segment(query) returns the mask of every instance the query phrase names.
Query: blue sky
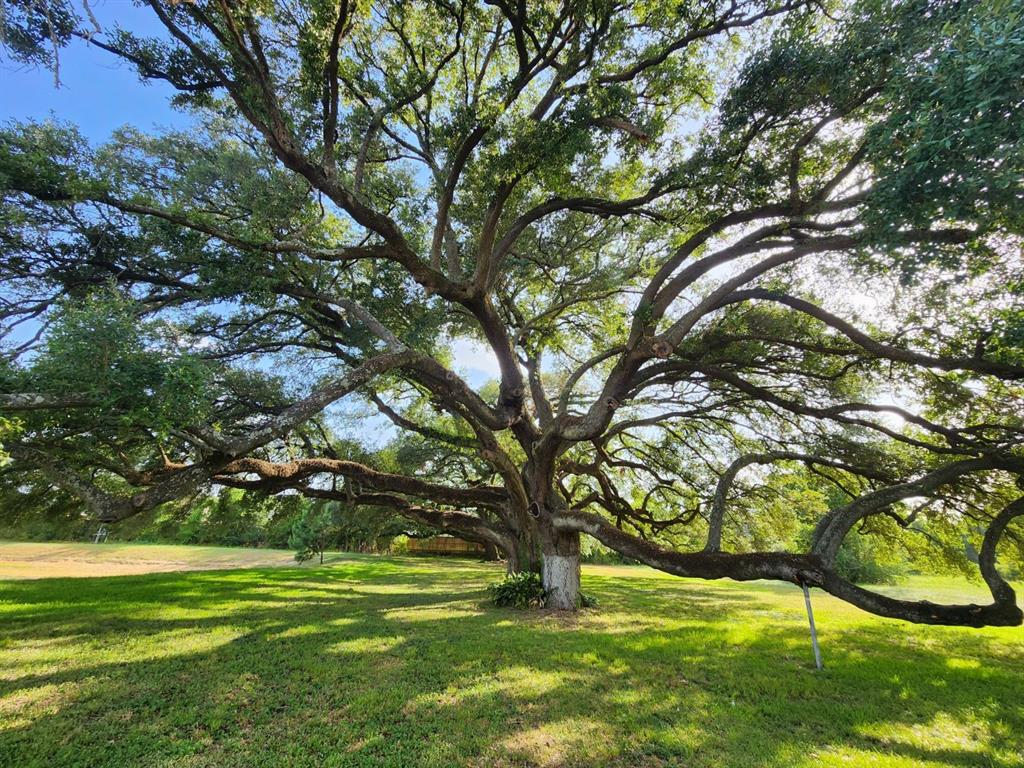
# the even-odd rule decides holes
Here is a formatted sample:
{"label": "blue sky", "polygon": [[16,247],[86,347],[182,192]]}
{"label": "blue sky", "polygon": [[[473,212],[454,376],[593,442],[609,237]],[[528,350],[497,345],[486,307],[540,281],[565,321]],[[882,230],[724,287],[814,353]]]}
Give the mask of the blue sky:
{"label": "blue sky", "polygon": [[[54,115],[77,125],[91,142],[105,141],[114,129],[128,123],[149,131],[158,127],[186,127],[190,121],[187,115],[173,111],[168,102],[173,89],[161,83],[141,84],[133,68],[103,50],[77,40],[60,52],[60,88],[55,88],[53,73],[45,69],[19,66],[0,56],[0,120],[45,119]],[[95,5],[96,13],[103,28],[110,28],[115,17],[121,25],[136,31],[157,33],[149,14],[126,0],[108,0]]]}

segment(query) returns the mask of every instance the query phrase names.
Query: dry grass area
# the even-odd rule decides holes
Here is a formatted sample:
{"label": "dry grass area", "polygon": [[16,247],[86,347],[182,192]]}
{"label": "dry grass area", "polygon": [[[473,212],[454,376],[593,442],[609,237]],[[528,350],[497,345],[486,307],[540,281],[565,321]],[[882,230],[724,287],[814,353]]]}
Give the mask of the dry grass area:
{"label": "dry grass area", "polygon": [[[26,579],[119,576],[164,572],[296,566],[291,550],[183,546],[162,544],[49,542],[0,542],[0,579]],[[332,555],[327,560],[340,559],[341,555]]]}

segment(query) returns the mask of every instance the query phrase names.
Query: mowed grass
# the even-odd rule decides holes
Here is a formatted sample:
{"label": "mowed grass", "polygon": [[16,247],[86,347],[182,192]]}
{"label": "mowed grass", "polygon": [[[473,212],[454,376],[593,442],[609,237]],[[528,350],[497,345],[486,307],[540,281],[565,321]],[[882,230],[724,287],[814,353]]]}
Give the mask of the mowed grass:
{"label": "mowed grass", "polygon": [[[342,556],[323,568],[276,568],[0,582],[0,766],[102,766],[667,766],[1024,766],[1024,634],[1019,628],[978,630],[913,626],[877,619],[816,593],[815,608],[827,669],[814,671],[800,590],[783,585],[688,582],[636,567],[585,568],[584,589],[600,598],[601,607],[571,617],[490,608],[482,588],[501,576],[498,568],[466,561]],[[932,581],[907,588],[942,588],[944,599],[965,588]]]}

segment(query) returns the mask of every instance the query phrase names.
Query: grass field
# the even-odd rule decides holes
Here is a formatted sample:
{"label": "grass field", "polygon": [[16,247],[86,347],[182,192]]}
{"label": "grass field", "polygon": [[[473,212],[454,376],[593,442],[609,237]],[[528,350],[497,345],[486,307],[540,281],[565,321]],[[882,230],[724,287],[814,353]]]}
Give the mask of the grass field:
{"label": "grass field", "polygon": [[[1019,628],[978,630],[912,626],[872,617],[816,593],[815,607],[827,668],[813,671],[801,593],[778,585],[687,582],[635,567],[585,568],[584,589],[600,598],[601,606],[572,617],[494,609],[486,604],[483,586],[501,575],[496,568],[469,562],[343,555],[321,568],[277,568],[0,582],[0,766],[7,768],[97,766],[620,766],[856,766],[1024,766],[1024,633]],[[916,583],[905,591],[940,588],[945,599],[966,588],[945,583]],[[175,562],[202,562],[209,554],[180,552]]]}
{"label": "grass field", "polygon": [[[290,550],[252,549],[225,547],[121,543],[96,544],[75,542],[41,543],[0,541],[0,579],[23,579],[112,576],[175,571],[256,568],[285,565],[295,567],[294,552]],[[337,554],[327,554],[327,560],[339,558]]]}

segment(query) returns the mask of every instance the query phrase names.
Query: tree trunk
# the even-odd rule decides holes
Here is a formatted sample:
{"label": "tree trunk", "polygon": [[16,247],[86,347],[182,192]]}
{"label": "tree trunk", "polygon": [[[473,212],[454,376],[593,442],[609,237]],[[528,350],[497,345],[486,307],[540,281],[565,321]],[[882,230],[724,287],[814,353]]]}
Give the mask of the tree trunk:
{"label": "tree trunk", "polygon": [[507,575],[512,575],[524,572],[541,572],[539,547],[531,546],[531,541],[527,538],[513,534],[507,537],[507,544],[501,545],[500,550],[505,559]]}
{"label": "tree trunk", "polygon": [[553,532],[545,538],[542,556],[542,580],[546,595],[546,607],[558,610],[575,610],[579,607],[580,597],[580,547],[579,534],[575,532]]}
{"label": "tree trunk", "polygon": [[520,522],[518,529],[512,532],[511,538],[515,551],[508,553],[508,570],[510,574],[525,572],[542,573],[542,558],[539,531],[535,520],[528,519]]}

